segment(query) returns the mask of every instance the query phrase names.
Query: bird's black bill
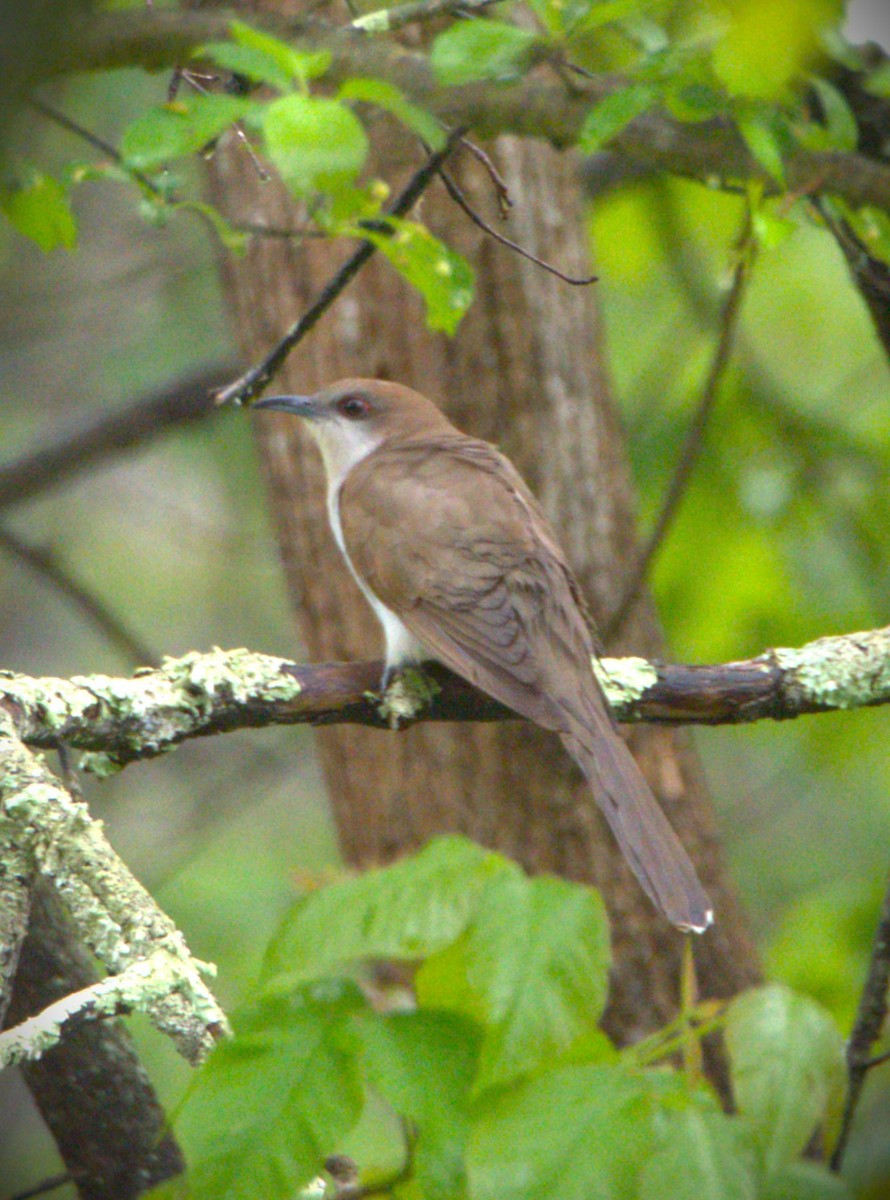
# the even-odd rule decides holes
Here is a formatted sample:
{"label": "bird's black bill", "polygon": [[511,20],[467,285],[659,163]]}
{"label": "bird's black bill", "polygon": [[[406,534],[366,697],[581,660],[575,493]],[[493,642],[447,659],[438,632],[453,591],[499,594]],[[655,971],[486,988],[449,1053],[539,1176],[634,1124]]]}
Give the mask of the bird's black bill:
{"label": "bird's black bill", "polygon": [[253,410],[262,409],[285,412],[302,417],[312,417],[318,415],[317,405],[314,397],[310,396],[295,395],[268,397],[256,402],[251,406]]}

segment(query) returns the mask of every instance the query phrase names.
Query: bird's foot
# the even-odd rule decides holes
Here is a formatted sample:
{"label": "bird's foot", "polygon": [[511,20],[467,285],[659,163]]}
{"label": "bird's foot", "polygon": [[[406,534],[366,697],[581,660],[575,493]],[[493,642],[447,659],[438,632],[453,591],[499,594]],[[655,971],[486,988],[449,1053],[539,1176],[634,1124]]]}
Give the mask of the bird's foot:
{"label": "bird's foot", "polygon": [[416,718],[425,706],[429,704],[442,688],[418,666],[407,666],[402,668],[386,668],[382,677],[380,695],[372,697],[378,701],[377,711],[393,730],[398,730],[402,722],[409,722]]}

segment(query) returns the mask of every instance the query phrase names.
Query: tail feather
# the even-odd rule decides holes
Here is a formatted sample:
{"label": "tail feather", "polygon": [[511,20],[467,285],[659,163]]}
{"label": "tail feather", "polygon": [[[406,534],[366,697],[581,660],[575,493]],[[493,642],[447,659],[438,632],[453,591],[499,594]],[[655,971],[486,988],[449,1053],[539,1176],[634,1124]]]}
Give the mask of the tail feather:
{"label": "tail feather", "polygon": [[688,931],[703,933],[713,922],[712,905],[688,856],[659,806],[626,745],[613,729],[604,711],[602,716],[610,728],[599,731],[585,722],[584,727],[561,734],[563,744],[584,773],[626,859],[647,895],[675,926]]}

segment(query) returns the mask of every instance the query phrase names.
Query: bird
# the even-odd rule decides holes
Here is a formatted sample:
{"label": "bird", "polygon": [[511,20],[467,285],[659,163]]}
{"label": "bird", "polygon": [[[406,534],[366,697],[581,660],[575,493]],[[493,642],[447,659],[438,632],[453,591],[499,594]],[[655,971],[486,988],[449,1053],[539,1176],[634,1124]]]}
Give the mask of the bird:
{"label": "bird", "polygon": [[319,446],[327,478],[327,509],[332,534],[355,580],[382,626],[386,647],[383,686],[403,668],[435,660],[528,720],[556,733],[584,775],[630,867],[653,904],[680,930],[702,933],[713,923],[713,908],[691,862],[620,735],[610,707],[592,668],[596,647],[582,592],[545,514],[514,466],[494,445],[462,433],[428,397],[397,382],[356,378],[341,380],[312,394],[273,396],[255,402],[251,408],[283,412],[302,419]]}

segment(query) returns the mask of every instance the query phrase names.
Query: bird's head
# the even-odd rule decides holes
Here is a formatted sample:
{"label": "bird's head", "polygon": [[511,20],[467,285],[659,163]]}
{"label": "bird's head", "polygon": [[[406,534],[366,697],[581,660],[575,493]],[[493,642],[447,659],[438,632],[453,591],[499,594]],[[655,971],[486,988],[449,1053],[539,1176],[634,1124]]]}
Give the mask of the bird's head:
{"label": "bird's head", "polygon": [[396,383],[357,378],[339,381],[314,394],[270,397],[254,403],[253,408],[284,412],[304,419],[319,445],[330,482],[339,483],[353,466],[375,450],[392,440],[454,429],[449,421],[429,399],[408,387]]}

